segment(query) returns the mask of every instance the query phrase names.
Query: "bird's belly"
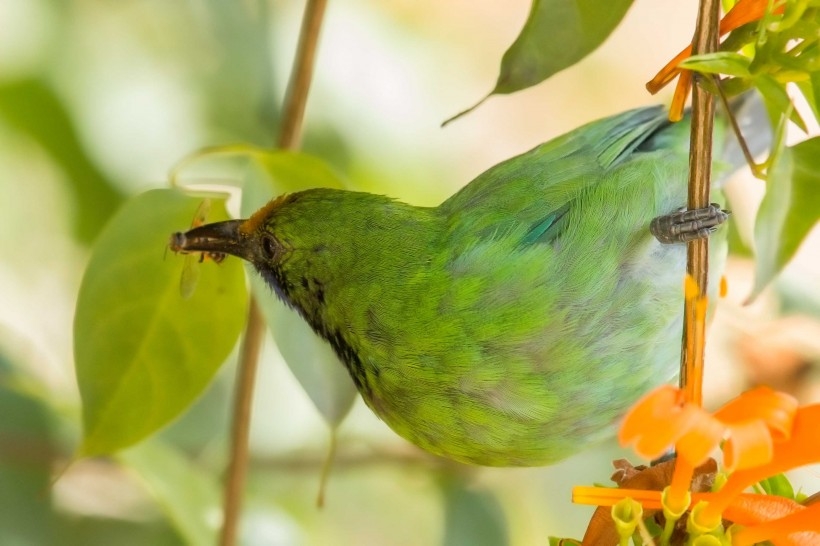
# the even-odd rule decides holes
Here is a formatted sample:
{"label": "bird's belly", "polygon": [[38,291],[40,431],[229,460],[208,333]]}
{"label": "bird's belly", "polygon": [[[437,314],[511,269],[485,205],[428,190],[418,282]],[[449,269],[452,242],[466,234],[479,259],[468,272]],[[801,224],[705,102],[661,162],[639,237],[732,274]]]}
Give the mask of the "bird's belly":
{"label": "bird's belly", "polygon": [[[445,344],[417,345],[389,362],[372,362],[380,376],[365,400],[397,433],[430,452],[464,462],[495,466],[529,466],[553,463],[614,435],[618,420],[637,399],[657,385],[674,380],[679,361],[685,246],[660,246],[652,240],[634,259],[618,264],[619,270],[607,285],[565,297],[558,296],[546,306],[536,307],[538,293],[523,293],[510,308],[481,309],[485,319],[481,326],[467,327],[457,341]],[[533,313],[545,319],[532,322]]]}

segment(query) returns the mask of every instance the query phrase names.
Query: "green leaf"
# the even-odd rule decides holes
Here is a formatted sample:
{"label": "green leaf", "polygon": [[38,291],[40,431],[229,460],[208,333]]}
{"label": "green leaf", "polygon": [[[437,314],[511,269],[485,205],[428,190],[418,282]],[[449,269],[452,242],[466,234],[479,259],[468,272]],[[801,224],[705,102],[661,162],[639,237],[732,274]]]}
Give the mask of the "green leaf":
{"label": "green leaf", "polygon": [[795,495],[793,487],[787,477],[783,474],[777,474],[761,481],[759,484],[766,494],[779,496],[790,499],[794,499]]}
{"label": "green leaf", "polygon": [[[170,233],[188,228],[201,201],[174,190],[153,190],[131,199],[105,228],[94,248],[80,288],[74,323],[74,349],[77,377],[83,404],[84,437],[79,453],[83,455],[109,453],[135,443],[160,428],[188,407],[203,390],[235,345],[245,318],[247,292],[240,260],[227,259],[219,265],[209,262],[200,264],[199,283],[190,299],[183,299],[180,293],[180,280],[185,258],[166,252]],[[226,217],[223,201],[214,201],[212,221]]]}
{"label": "green leaf", "polygon": [[812,109],[816,118],[820,120],[820,71],[815,71],[810,73],[811,93],[806,92],[804,94]]}
{"label": "green leaf", "polygon": [[726,224],[726,234],[728,245],[729,255],[747,258],[753,258],[754,253],[741,234],[738,228],[737,222],[731,221]]}
{"label": "green leaf", "polygon": [[219,513],[221,506],[221,492],[214,478],[205,472],[199,470],[179,452],[160,442],[151,440],[120,453],[119,457],[124,463],[138,472],[148,488],[188,546],[211,546],[216,543],[217,529],[211,515]]}
{"label": "green leaf", "polygon": [[790,120],[794,123],[804,132],[808,132],[805,123],[802,118],[796,110],[792,108],[791,100],[786,90],[785,86],[767,74],[758,74],[754,79],[754,84],[763,96],[765,101],[771,110],[783,114],[791,109],[791,115]]}
{"label": "green leaf", "polygon": [[820,190],[820,137],[816,137],[789,148],[784,148],[777,161],[769,170],[766,193],[757,215],[755,226],[756,266],[755,283],[749,298],[754,299],[794,255],[807,233],[820,219],[820,209],[818,197]]}
{"label": "green leaf", "polygon": [[[356,397],[356,389],[345,368],[327,342],[316,335],[310,327],[299,315],[276,298],[260,276],[254,272],[251,276],[251,284],[277,346],[288,366],[324,419],[332,427],[337,426],[348,413]],[[299,191],[316,187],[343,188],[342,182],[320,159],[304,154],[280,151],[273,151],[254,155],[259,168],[248,177],[244,186],[241,209],[243,216],[247,216],[274,197],[283,193]]]}
{"label": "green leaf", "polygon": [[[57,462],[58,448],[54,440],[55,417],[40,401],[6,387],[0,377],[0,448],[0,544],[42,545],[59,543],[58,523],[53,510],[50,490],[51,472]],[[0,354],[0,361],[5,360]]]}
{"label": "green leaf", "polygon": [[321,159],[304,153],[274,150],[264,150],[248,147],[246,152],[256,166],[244,185],[241,208],[241,214],[246,217],[265,204],[272,198],[282,194],[301,191],[313,188],[323,188],[342,189],[344,184],[331,168]]}
{"label": "green leaf", "polygon": [[706,54],[690,57],[680,63],[679,67],[705,73],[718,74],[722,74],[739,77],[751,77],[749,70],[751,59],[738,53],[730,52],[715,52],[717,53]]}
{"label": "green leaf", "polygon": [[319,337],[301,317],[272,294],[271,290],[260,276],[254,273],[251,282],[253,292],[258,298],[263,314],[282,357],[325,421],[332,427],[336,427],[347,415],[355,400],[357,392],[348,372],[328,343]]}
{"label": "green leaf", "polygon": [[445,536],[442,544],[451,545],[490,546],[502,546],[509,543],[506,520],[498,500],[490,491],[467,489],[462,482],[448,480],[444,485],[445,507]]}
{"label": "green leaf", "polygon": [[[356,397],[355,387],[347,372],[327,342],[318,337],[299,315],[281,302],[255,271],[250,271],[251,286],[279,350],[287,364],[327,423],[332,427],[337,426],[348,413]],[[243,144],[207,148],[185,158],[174,168],[171,179],[180,184],[181,174],[195,163],[216,159],[233,159],[250,160],[251,167],[243,180],[235,180],[235,185],[242,187],[241,216],[247,218],[271,199],[281,194],[319,187],[340,189],[344,184],[322,159],[307,154],[278,150],[271,150]]]}
{"label": "green leaf", "polygon": [[82,145],[77,129],[67,110],[52,88],[42,80],[30,79],[0,84],[0,116],[17,130],[35,140],[62,169],[74,194],[73,222],[76,236],[84,242],[91,242],[122,201],[123,197],[93,162]]}
{"label": "green leaf", "polygon": [[503,56],[499,75],[493,90],[476,104],[448,119],[442,125],[446,125],[480,106],[486,99],[495,94],[508,94],[536,85],[558,72],[571,66],[593,51],[604,41],[620,22],[632,4],[632,0],[612,0],[604,4],[596,0],[533,0],[527,20],[521,32]]}
{"label": "green leaf", "polygon": [[173,529],[163,521],[127,520],[101,516],[91,517],[64,517],[61,525],[59,539],[45,543],[41,546],[50,546],[56,544],[63,546],[110,546],[114,544],[118,546],[187,546],[178,536]]}
{"label": "green leaf", "polygon": [[609,35],[620,22],[632,4],[632,0],[614,0],[604,3],[597,0],[533,0],[528,18],[520,34],[503,56],[499,77],[492,93],[505,94],[524,89],[541,82],[556,73],[576,63],[598,47]]}

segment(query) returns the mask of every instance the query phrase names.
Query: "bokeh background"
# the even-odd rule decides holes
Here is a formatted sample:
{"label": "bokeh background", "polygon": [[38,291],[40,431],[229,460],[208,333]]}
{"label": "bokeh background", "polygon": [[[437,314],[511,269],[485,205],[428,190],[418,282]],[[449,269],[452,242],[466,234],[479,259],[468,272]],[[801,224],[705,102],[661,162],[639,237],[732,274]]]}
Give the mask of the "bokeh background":
{"label": "bokeh background", "polygon": [[[7,546],[53,545],[153,545],[208,544],[219,525],[218,483],[225,466],[234,356],[194,407],[156,437],[116,458],[70,461],[80,435],[80,408],[72,361],[72,323],[77,291],[95,236],[125,198],[150,188],[167,186],[168,170],[183,156],[203,146],[241,142],[272,146],[304,2],[287,0],[1,0],[0,5],[0,445],[0,544]],[[670,94],[649,97],[642,84],[690,39],[696,8],[695,0],[637,0],[621,26],[602,47],[579,64],[535,88],[509,96],[495,97],[471,114],[441,130],[440,122],[481,98],[493,85],[501,55],[518,33],[529,9],[529,0],[394,0],[335,0],[329,4],[306,122],[305,149],[326,159],[354,188],[387,194],[417,204],[436,204],[490,166],[587,121],[636,106],[667,101]],[[452,464],[425,455],[396,436],[359,402],[338,432],[339,452],[327,488],[326,506],[318,510],[315,501],[329,437],[326,426],[269,341],[261,365],[252,432],[252,464],[242,536],[243,545],[315,545],[544,544],[548,535],[581,537],[592,509],[569,504],[571,485],[608,481],[611,459],[627,455],[612,444],[544,469],[481,469]],[[734,251],[728,267],[729,296],[721,302],[710,334],[706,394],[711,407],[761,382],[791,392],[807,403],[820,401],[817,373],[820,356],[820,235],[816,228],[787,269],[754,304],[742,305],[751,286],[750,229],[764,188],[761,182],[742,174],[731,181]],[[792,476],[808,493],[820,489],[817,468],[805,468]],[[183,487],[178,479],[189,472],[207,478]]]}

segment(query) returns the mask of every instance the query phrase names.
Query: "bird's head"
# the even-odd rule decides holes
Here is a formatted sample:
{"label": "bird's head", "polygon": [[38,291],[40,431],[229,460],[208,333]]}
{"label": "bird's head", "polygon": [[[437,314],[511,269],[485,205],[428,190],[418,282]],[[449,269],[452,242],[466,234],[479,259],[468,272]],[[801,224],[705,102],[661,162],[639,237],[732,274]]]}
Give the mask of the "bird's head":
{"label": "bird's head", "polygon": [[300,304],[302,285],[309,272],[311,281],[333,273],[327,268],[335,268],[334,262],[338,262],[342,239],[339,232],[345,227],[339,224],[340,195],[332,190],[312,190],[304,192],[283,195],[271,201],[248,218],[207,224],[171,235],[169,246],[174,252],[189,253],[203,253],[214,256],[232,255],[245,260],[252,264],[279,295],[290,304]]}
{"label": "bird's head", "polygon": [[186,232],[177,232],[171,235],[169,246],[174,252],[189,253],[201,252],[207,254],[223,255],[227,254],[244,259],[257,267],[276,267],[285,255],[287,246],[282,240],[281,234],[275,232],[275,214],[288,199],[288,196],[281,196],[258,211],[248,219],[231,220],[207,224],[193,228]]}
{"label": "bird's head", "polygon": [[[395,262],[400,243],[413,233],[407,231],[416,224],[412,207],[398,203],[386,197],[364,193],[326,189],[315,189],[281,196],[271,201],[247,219],[233,220],[203,225],[184,232],[173,233],[169,243],[171,250],[184,253],[205,253],[213,256],[232,255],[250,262],[282,299],[312,318],[323,309],[325,296],[330,297],[348,283],[373,278],[373,269],[388,267]],[[409,239],[420,241],[418,236]]]}

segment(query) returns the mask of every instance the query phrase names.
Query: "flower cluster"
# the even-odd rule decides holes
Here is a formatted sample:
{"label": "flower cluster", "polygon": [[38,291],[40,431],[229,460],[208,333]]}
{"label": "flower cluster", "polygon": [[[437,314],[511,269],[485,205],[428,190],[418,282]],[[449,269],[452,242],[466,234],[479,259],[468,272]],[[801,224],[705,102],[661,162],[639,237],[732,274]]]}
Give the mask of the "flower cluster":
{"label": "flower cluster", "polygon": [[[690,44],[665,65],[646,85],[647,90],[653,95],[679,76],[670,108],[669,118],[673,121],[679,121],[683,116],[684,106],[692,87],[692,71],[680,67],[679,65],[692,55],[692,47]],[[769,0],[738,0],[736,4],[729,10],[721,20],[719,26],[719,35],[723,36],[749,23],[759,20],[769,13],[774,14],[782,14],[784,6],[782,2],[776,3]]]}
{"label": "flower cluster", "polygon": [[[774,495],[743,493],[750,486],[784,471],[820,460],[820,435],[816,429],[820,420],[820,404],[800,407],[791,396],[762,387],[746,392],[712,414],[687,400],[681,390],[671,386],[663,386],[649,394],[635,405],[625,419],[618,438],[623,445],[632,445],[639,455],[654,460],[673,446],[677,455],[670,483],[662,492],[603,488],[574,488],[574,502],[613,506],[613,520],[623,519],[624,499],[631,499],[647,509],[662,509],[667,520],[659,543],[667,544],[677,521],[688,512],[687,529],[693,544],[720,544],[746,546],[767,540],[778,546],[806,546],[820,544],[820,504],[804,505],[790,499]],[[728,475],[716,492],[692,494],[689,489],[696,467],[705,462],[717,447],[722,447],[724,467]],[[628,507],[625,512],[639,518],[640,510]]]}
{"label": "flower cluster", "polygon": [[[619,461],[619,488],[577,487],[573,489],[573,502],[612,508],[595,512],[582,546],[616,542],[641,544],[658,540],[661,546],[684,543],[695,546],[748,546],[767,541],[777,546],[820,546],[820,501],[820,494],[799,503],[782,472],[820,460],[820,404],[800,407],[793,397],[762,386],[745,393],[712,414],[700,407],[701,367],[695,363],[685,374],[685,389],[662,386],[639,401],[625,418],[618,438],[623,446],[632,445],[640,456],[654,460],[673,449],[677,458],[644,470]],[[723,43],[719,52],[693,57],[691,46],[681,51],[646,86],[652,94],[679,77],[669,116],[673,120],[681,120],[685,103],[692,86],[692,71],[728,76],[714,86],[721,95],[756,87],[771,105],[786,97],[785,83],[817,76],[818,0],[737,0],[719,23],[720,36],[733,32]],[[688,276],[685,297],[696,299],[692,324],[704,325],[708,303]],[[686,331],[687,353],[698,354],[703,341],[694,331]],[[719,474],[712,454],[722,449],[723,473]],[[733,52],[754,44],[754,57]],[[754,485],[768,494],[744,492]],[[663,511],[660,527],[651,516]],[[791,119],[800,125],[803,121],[789,109]],[[706,87],[714,80],[703,80]]]}

